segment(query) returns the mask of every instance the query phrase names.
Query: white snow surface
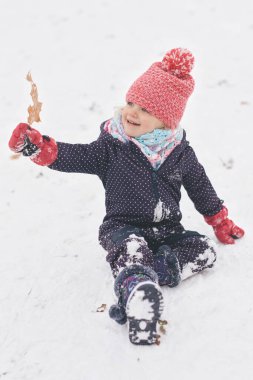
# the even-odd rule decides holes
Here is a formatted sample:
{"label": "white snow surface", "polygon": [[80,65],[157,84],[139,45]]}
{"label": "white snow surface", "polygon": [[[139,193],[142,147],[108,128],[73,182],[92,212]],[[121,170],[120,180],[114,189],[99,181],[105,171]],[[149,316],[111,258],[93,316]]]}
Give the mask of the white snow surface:
{"label": "white snow surface", "polygon": [[[253,370],[252,350],[253,342],[253,249],[251,228],[253,211],[252,192],[253,49],[253,0],[240,2],[212,0],[167,1],[75,0],[36,1],[0,0],[0,123],[1,127],[0,150],[1,190],[0,223],[0,380],[41,380],[151,379],[238,380],[249,379]],[[162,288],[166,306],[162,318],[168,320],[167,334],[162,336],[160,346],[144,347],[134,346],[128,341],[127,327],[118,325],[108,317],[108,308],[114,301],[112,276],[105,258],[106,254],[97,241],[98,228],[104,215],[104,194],[102,185],[96,176],[58,173],[35,165],[28,159],[11,160],[7,144],[12,131],[18,122],[26,121],[27,107],[31,104],[29,83],[24,78],[30,69],[39,91],[39,99],[43,102],[42,123],[35,125],[42,133],[52,136],[58,141],[86,143],[93,141],[99,135],[99,124],[113,115],[114,106],[124,105],[124,96],[132,81],[171,48],[179,46],[189,48],[195,56],[194,77],[196,81],[195,91],[188,103],[182,123],[199,159],[203,164],[219,196],[224,199],[231,218],[246,230],[246,236],[231,247],[217,243],[218,257],[215,268],[187,279],[175,289]],[[183,191],[182,208],[184,226],[215,239],[212,231]],[[95,312],[104,302],[108,306],[104,313]]]}

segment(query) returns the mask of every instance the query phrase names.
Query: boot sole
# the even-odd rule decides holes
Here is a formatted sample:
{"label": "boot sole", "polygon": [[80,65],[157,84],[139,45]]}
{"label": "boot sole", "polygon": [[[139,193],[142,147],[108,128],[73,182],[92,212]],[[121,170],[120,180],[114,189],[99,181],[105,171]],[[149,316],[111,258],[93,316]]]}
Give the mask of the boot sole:
{"label": "boot sole", "polygon": [[160,288],[157,284],[150,281],[146,281],[138,284],[133,290],[128,299],[126,307],[126,312],[129,324],[129,338],[132,343],[138,345],[149,345],[157,343],[158,338],[157,329],[157,323],[163,311],[164,304],[162,294]]}

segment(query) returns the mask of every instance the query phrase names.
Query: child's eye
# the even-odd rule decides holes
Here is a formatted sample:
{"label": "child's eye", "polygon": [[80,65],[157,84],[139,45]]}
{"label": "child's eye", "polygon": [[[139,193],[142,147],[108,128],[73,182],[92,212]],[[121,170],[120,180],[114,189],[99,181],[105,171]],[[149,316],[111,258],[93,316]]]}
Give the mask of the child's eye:
{"label": "child's eye", "polygon": [[142,111],[148,113],[149,113],[145,108],[141,108]]}
{"label": "child's eye", "polygon": [[133,106],[133,103],[131,102],[127,102],[127,105],[132,106]]}

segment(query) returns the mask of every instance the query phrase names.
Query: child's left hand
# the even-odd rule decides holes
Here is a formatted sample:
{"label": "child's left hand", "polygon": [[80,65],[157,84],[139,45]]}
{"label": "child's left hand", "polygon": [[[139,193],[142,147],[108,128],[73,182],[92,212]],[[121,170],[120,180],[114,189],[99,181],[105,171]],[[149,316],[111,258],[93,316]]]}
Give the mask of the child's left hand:
{"label": "child's left hand", "polygon": [[212,216],[204,216],[205,221],[210,225],[213,227],[215,234],[219,241],[223,243],[224,244],[234,244],[236,239],[238,239],[244,236],[244,230],[239,227],[235,225],[233,221],[227,218],[228,214],[228,211],[226,207],[223,207],[221,211],[218,213]]}

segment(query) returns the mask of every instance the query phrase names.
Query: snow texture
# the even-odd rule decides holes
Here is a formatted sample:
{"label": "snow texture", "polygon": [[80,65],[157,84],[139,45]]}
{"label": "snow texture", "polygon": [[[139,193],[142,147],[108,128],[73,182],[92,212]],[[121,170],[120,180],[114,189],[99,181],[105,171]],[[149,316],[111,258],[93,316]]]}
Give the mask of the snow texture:
{"label": "snow texture", "polygon": [[154,304],[147,299],[144,299],[146,293],[142,290],[133,290],[134,292],[135,293],[131,296],[130,294],[131,302],[129,302],[128,311],[128,316],[131,317],[133,316],[136,319],[144,319],[149,320],[153,318],[154,312],[152,307],[153,305]]}
{"label": "snow texture", "polygon": [[153,221],[156,222],[160,222],[162,220],[167,219],[170,213],[170,210],[166,208],[160,198],[159,201],[156,206],[154,212],[154,217]]}
{"label": "snow texture", "polygon": [[[201,1],[135,0],[76,0],[36,1],[0,0],[0,122],[1,128],[0,149],[1,191],[0,218],[0,310],[0,380],[82,380],[146,378],[157,380],[168,378],[203,380],[248,380],[252,375],[253,299],[252,220],[253,210],[252,193],[253,81],[252,72],[253,4],[252,0],[241,2],[225,0]],[[118,325],[108,317],[108,309],[114,301],[112,276],[103,251],[97,241],[97,231],[104,214],[103,186],[96,176],[58,173],[35,165],[28,159],[11,160],[7,144],[11,133],[18,122],[26,121],[27,107],[31,104],[29,83],[24,78],[30,69],[39,92],[39,100],[43,102],[40,124],[36,125],[41,132],[61,141],[87,143],[98,137],[100,123],[112,116],[115,107],[124,104],[125,94],[134,79],[172,48],[180,46],[187,48],[196,56],[193,74],[196,81],[195,90],[187,105],[182,125],[219,196],[224,199],[231,218],[247,231],[245,237],[233,246],[218,245],[218,256],[215,268],[189,278],[173,289],[163,288],[165,308],[162,318],[168,320],[167,334],[162,336],[160,346],[140,347],[132,345],[129,341],[126,327]],[[212,229],[206,224],[183,191],[181,204],[184,226],[215,239]],[[104,313],[95,312],[104,302],[108,307]]]}
{"label": "snow texture", "polygon": [[142,259],[143,255],[141,254],[143,253],[138,251],[140,248],[143,243],[144,245],[144,238],[136,236],[135,234],[131,234],[129,237],[130,240],[126,243],[127,247],[127,251],[126,253],[129,258],[129,265],[133,264],[135,258],[136,259]]}

